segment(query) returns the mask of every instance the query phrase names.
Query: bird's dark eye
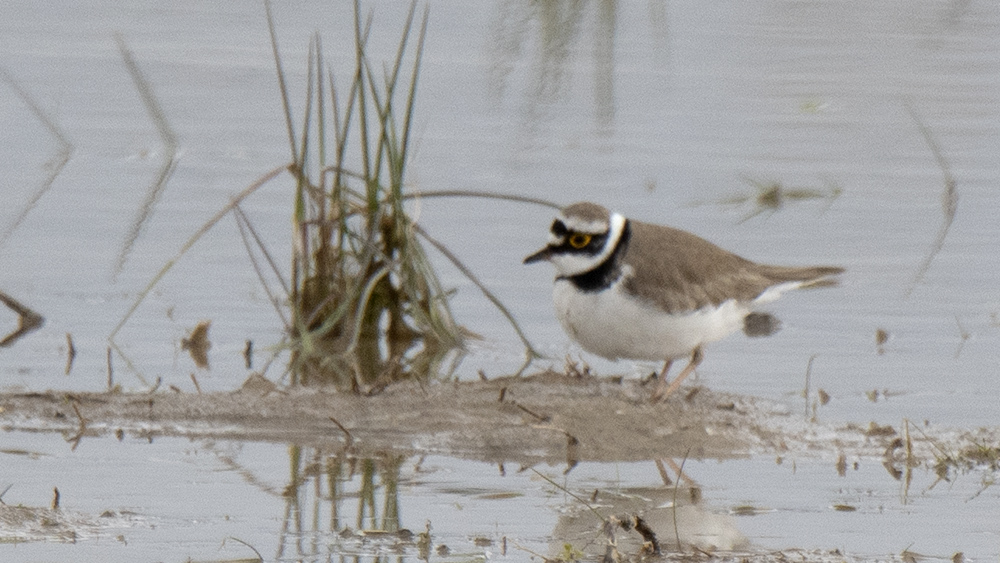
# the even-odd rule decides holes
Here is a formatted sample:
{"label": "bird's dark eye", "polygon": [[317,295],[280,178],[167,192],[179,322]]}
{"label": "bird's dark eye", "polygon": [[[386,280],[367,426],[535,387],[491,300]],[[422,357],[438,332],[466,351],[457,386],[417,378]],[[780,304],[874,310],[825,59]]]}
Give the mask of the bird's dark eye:
{"label": "bird's dark eye", "polygon": [[551,229],[551,233],[557,237],[561,237],[565,235],[568,231],[564,223],[560,220],[556,219],[553,223]]}
{"label": "bird's dark eye", "polygon": [[569,237],[568,241],[571,246],[576,249],[581,249],[585,247],[591,242],[592,236],[588,234],[582,233],[574,233]]}

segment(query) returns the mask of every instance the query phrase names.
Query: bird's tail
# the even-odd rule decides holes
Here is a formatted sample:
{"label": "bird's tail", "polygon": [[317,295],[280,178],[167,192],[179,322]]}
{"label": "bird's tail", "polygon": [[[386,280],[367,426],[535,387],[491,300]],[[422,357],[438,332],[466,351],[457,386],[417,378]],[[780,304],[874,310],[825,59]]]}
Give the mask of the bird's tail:
{"label": "bird's tail", "polygon": [[835,276],[844,272],[844,268],[832,266],[798,267],[764,266],[764,274],[776,283],[801,282],[797,287],[801,289],[808,288],[827,287],[837,285],[838,281]]}

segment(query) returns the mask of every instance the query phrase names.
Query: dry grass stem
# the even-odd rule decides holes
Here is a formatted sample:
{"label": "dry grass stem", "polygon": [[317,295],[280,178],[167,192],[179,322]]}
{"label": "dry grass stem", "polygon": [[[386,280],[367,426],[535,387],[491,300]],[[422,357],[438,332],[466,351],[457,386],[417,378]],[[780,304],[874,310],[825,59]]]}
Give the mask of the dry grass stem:
{"label": "dry grass stem", "polygon": [[152,87],[140,68],[131,51],[120,34],[115,36],[122,59],[135,87],[139,94],[148,113],[156,128],[164,149],[160,168],[156,178],[149,188],[141,206],[129,229],[115,265],[114,275],[121,273],[133,246],[151,217],[156,203],[173,173],[178,162],[177,157],[178,141],[154,92]]}
{"label": "dry grass stem", "polygon": [[47,167],[50,171],[48,175],[38,187],[30,196],[27,202],[0,236],[0,247],[4,244],[25,219],[41,198],[51,187],[70,159],[74,148],[72,144],[55,121],[18,82],[5,68],[0,67],[0,77],[16,94],[48,131],[57,141],[59,145],[56,153],[51,160],[47,163]]}
{"label": "dry grass stem", "polygon": [[909,286],[903,296],[908,297],[925,275],[934,259],[942,247],[957,213],[958,197],[956,180],[951,172],[951,168],[929,127],[923,122],[909,101],[904,99],[904,106],[926,142],[942,174],[944,182],[944,189],[942,193],[942,209],[943,213],[941,226],[928,254],[919,266]]}

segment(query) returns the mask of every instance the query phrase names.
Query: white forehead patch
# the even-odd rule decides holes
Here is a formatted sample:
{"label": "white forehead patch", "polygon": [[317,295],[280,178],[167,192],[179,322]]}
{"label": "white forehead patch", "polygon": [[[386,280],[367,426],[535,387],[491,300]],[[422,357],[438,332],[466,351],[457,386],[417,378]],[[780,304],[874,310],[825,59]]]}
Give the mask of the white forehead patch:
{"label": "white forehead patch", "polygon": [[603,234],[609,230],[609,224],[607,220],[601,219],[588,221],[578,217],[565,217],[560,213],[558,218],[566,225],[567,229],[572,231],[595,235]]}

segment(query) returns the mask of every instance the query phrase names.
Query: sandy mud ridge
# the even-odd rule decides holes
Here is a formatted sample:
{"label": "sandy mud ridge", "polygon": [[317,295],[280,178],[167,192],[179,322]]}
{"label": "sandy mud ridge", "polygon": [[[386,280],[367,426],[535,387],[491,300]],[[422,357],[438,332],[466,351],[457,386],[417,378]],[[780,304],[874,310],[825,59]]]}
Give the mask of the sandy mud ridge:
{"label": "sandy mud ridge", "polygon": [[[808,422],[800,412],[790,413],[785,405],[693,387],[661,404],[649,404],[650,386],[636,380],[543,372],[529,377],[508,377],[487,381],[392,385],[374,396],[365,397],[319,389],[281,389],[258,377],[251,377],[238,391],[198,394],[161,391],[153,393],[72,393],[55,391],[0,394],[0,427],[9,430],[60,431],[71,441],[104,435],[181,436],[298,443],[304,445],[353,448],[356,454],[396,451],[402,453],[435,453],[491,462],[567,464],[589,461],[636,461],[663,458],[728,458],[753,454],[814,453],[821,455],[908,456],[910,460],[932,461],[942,442],[956,441],[969,432],[910,432],[907,441],[902,430],[863,423],[834,426]],[[997,432],[981,428],[974,439],[987,439]]]}

